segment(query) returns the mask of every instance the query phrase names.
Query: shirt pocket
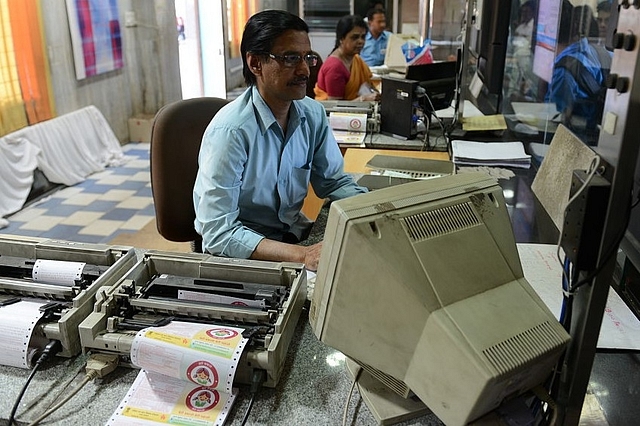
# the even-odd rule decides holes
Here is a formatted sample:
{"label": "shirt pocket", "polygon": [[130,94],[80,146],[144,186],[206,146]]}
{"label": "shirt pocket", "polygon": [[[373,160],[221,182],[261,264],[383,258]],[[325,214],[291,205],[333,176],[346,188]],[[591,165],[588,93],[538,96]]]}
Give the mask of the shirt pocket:
{"label": "shirt pocket", "polygon": [[311,169],[307,167],[299,168],[294,166],[291,170],[291,175],[287,187],[287,204],[290,206],[295,206],[302,203],[307,194],[311,171]]}

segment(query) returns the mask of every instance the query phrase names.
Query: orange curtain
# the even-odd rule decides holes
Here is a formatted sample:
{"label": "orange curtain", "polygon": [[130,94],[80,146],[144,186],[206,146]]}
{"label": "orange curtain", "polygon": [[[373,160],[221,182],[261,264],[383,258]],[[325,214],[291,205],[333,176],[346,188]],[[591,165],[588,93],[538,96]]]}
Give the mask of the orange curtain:
{"label": "orange curtain", "polygon": [[53,117],[53,110],[49,87],[49,67],[47,59],[44,53],[44,42],[39,0],[9,0],[11,27],[16,54],[16,61],[22,94],[29,123],[32,124],[49,119]]}
{"label": "orange curtain", "polygon": [[40,6],[39,0],[0,0],[0,136],[32,124],[52,118],[54,114],[54,110],[51,95],[49,66],[44,51]]}
{"label": "orange curtain", "polygon": [[15,57],[15,51],[11,29],[8,2],[7,0],[0,0],[0,136],[4,135],[28,125],[21,92]]}
{"label": "orange curtain", "polygon": [[256,13],[257,9],[256,0],[227,0],[227,5],[228,27],[229,31],[228,35],[229,41],[229,54],[230,58],[236,58],[240,57],[240,45],[245,25],[250,16]]}

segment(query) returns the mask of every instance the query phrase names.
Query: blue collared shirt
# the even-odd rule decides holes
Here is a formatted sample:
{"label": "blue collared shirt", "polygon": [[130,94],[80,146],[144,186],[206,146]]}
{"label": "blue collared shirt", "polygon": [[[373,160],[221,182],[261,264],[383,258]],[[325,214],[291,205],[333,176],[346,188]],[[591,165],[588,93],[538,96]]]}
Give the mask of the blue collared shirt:
{"label": "blue collared shirt", "polygon": [[360,53],[361,58],[370,66],[379,66],[384,64],[384,62],[388,40],[392,33],[386,30],[381,33],[377,39],[373,38],[370,32],[367,32],[365,39],[365,44]]}
{"label": "blue collared shirt", "polygon": [[[563,50],[555,59],[552,78],[545,98],[545,102],[555,102],[558,111],[565,113],[569,111],[572,118],[580,118],[586,123],[583,130],[580,126],[573,126],[569,120],[566,124],[583,139],[582,130],[593,131],[601,121],[606,89],[604,84],[611,65],[611,53],[606,51],[604,47],[591,44],[587,38],[582,38]],[[597,140],[597,135],[588,134],[590,138]]]}
{"label": "blue collared shirt", "polygon": [[249,258],[262,238],[281,240],[284,234],[291,233],[300,238],[312,223],[300,212],[310,183],[319,198],[340,199],[367,191],[355,183],[352,177],[343,171],[343,158],[330,129],[324,108],[321,104],[309,98],[292,102],[286,136],[273,115],[254,85],[217,113],[205,131],[199,155],[199,169],[194,187],[195,229],[203,236],[203,249],[213,254],[239,258]]}

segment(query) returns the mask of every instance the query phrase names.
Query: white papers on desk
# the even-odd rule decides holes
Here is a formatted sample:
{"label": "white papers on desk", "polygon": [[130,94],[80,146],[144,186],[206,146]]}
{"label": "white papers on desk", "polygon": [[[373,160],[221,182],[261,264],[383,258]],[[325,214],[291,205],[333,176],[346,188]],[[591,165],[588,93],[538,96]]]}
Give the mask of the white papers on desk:
{"label": "white papers on desk", "polygon": [[522,142],[517,141],[513,142],[479,142],[460,140],[452,140],[453,163],[460,165],[487,166],[499,166],[525,168],[530,168],[531,156],[526,154]]}
{"label": "white papers on desk", "polygon": [[183,322],[173,322],[165,326],[146,328],[137,334],[131,347],[131,359],[133,364],[143,369],[107,425],[142,425],[162,423],[196,424],[205,426],[222,425],[238,392],[232,388],[233,380],[242,351],[247,342],[242,336],[242,328]]}
{"label": "white papers on desk", "polygon": [[367,122],[367,114],[363,114],[343,112],[331,112],[329,116],[329,121],[335,138],[339,145],[360,146],[364,146],[364,140],[366,136]]}
{"label": "white papers on desk", "polygon": [[[523,270],[526,279],[554,315],[559,319],[562,302],[562,289],[561,285],[562,269],[556,254],[558,246],[545,244],[517,244]],[[617,349],[640,350],[640,322],[614,290],[610,289],[597,345],[598,349]]]}

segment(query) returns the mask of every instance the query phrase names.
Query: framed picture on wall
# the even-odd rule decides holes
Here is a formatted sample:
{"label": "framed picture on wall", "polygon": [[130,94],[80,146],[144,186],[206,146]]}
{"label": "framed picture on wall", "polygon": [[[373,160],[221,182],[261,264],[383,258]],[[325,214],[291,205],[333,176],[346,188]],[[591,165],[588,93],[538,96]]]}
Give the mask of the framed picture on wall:
{"label": "framed picture on wall", "polygon": [[76,76],[78,80],[118,69],[123,67],[123,62],[121,34],[117,4],[117,0],[66,0],[67,11],[70,29]]}

